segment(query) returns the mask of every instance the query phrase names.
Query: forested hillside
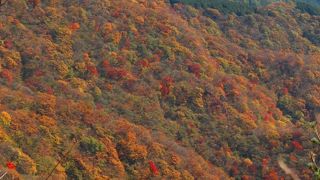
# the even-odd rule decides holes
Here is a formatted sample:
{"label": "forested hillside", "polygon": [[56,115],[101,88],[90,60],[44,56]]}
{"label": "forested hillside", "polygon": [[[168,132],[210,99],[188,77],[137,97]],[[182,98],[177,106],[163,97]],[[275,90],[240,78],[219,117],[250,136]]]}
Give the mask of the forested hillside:
{"label": "forested hillside", "polygon": [[225,14],[235,13],[235,14],[240,16],[259,12],[259,8],[268,5],[272,3],[282,2],[294,4],[297,6],[296,8],[313,15],[320,15],[320,1],[316,0],[170,0],[171,4],[179,3],[191,5],[197,8],[212,8],[217,9],[221,12]]}
{"label": "forested hillside", "polygon": [[[241,179],[245,180],[262,179],[270,180],[287,179],[316,179],[320,177],[319,147],[320,141],[316,123],[320,118],[320,16],[294,2],[261,3],[253,9],[244,9],[239,1],[232,1],[235,5],[218,7],[198,5],[191,3],[172,3],[162,0],[40,0],[24,1],[18,0],[4,1],[0,0],[0,174],[7,172],[4,179],[126,179]],[[307,7],[318,8],[308,3]]]}

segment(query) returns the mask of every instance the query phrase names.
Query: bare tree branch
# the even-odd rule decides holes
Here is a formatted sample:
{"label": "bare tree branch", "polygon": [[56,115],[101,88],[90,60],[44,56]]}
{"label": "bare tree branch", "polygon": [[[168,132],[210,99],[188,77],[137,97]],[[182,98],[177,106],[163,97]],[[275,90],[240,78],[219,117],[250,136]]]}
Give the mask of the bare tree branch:
{"label": "bare tree branch", "polygon": [[0,0],[0,7],[4,6],[9,0]]}

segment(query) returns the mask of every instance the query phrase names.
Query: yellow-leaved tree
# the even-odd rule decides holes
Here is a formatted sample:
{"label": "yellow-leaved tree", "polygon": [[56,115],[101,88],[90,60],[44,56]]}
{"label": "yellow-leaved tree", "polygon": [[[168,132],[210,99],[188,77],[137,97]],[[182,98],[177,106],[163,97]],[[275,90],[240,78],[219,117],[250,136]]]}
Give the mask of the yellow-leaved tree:
{"label": "yellow-leaved tree", "polygon": [[10,126],[11,121],[12,119],[10,115],[10,114],[5,111],[2,111],[0,115],[0,120],[2,125],[3,124],[5,126]]}

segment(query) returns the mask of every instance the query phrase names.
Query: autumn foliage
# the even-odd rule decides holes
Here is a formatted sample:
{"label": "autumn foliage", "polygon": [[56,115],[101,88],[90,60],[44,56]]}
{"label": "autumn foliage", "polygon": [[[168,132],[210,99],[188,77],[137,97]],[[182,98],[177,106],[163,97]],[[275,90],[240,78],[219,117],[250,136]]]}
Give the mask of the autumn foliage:
{"label": "autumn foliage", "polygon": [[3,72],[0,73],[1,78],[5,79],[8,83],[12,83],[13,79],[13,75],[12,74],[9,70],[5,69],[1,71]]}
{"label": "autumn foliage", "polygon": [[313,179],[313,172],[305,165],[310,161],[309,152],[320,152],[309,140],[313,136],[311,128],[320,107],[320,78],[319,17],[305,6],[274,0],[250,1],[256,5],[231,1],[185,1],[173,2],[173,7],[166,1],[140,0],[84,0],[16,1],[9,1],[1,7],[0,28],[0,116],[0,167],[9,167],[8,178],[17,179],[27,177],[45,179],[51,173],[49,179],[220,179],[257,179],[276,180],[293,178],[288,171],[297,172],[300,179]]}
{"label": "autumn foliage", "polygon": [[93,65],[89,65],[88,64],[87,69],[91,75],[96,76],[100,75],[99,74],[97,68]]}
{"label": "autumn foliage", "polygon": [[72,23],[69,25],[69,29],[73,31],[77,31],[76,30],[80,29],[80,24],[78,23]]}
{"label": "autumn foliage", "polygon": [[200,77],[201,69],[201,68],[200,64],[192,64],[188,66],[189,71],[193,73],[198,77]]}
{"label": "autumn foliage", "polygon": [[167,76],[163,78],[160,84],[160,89],[162,96],[166,96],[170,93],[170,89],[173,84],[173,79],[169,76]]}
{"label": "autumn foliage", "polygon": [[107,60],[105,60],[102,65],[104,70],[104,72],[106,75],[106,77],[117,80],[125,78],[128,74],[128,73],[125,69],[114,67],[113,68]]}

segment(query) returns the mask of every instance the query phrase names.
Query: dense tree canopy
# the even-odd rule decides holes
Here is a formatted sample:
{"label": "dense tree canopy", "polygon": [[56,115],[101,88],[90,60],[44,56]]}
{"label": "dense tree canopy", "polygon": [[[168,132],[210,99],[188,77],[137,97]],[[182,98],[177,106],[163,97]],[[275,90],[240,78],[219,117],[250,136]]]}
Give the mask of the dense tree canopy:
{"label": "dense tree canopy", "polygon": [[314,165],[319,164],[317,154],[311,161],[309,153],[320,154],[315,133],[317,115],[320,111],[320,75],[319,16],[315,5],[283,1],[279,2],[260,0],[227,1],[183,0],[179,1],[149,0],[60,0],[32,1],[10,0],[1,8],[0,15],[0,170],[5,169],[8,162],[16,166],[5,175],[10,179],[26,178],[44,179],[49,176],[53,179],[246,179],[289,179],[297,176],[302,179],[312,179],[320,169]]}

